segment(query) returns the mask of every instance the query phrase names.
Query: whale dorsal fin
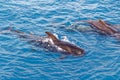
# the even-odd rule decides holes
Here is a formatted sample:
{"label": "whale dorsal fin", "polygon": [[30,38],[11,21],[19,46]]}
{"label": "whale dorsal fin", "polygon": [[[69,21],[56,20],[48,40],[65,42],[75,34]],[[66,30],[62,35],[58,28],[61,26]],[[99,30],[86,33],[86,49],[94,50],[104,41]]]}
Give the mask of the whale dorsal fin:
{"label": "whale dorsal fin", "polygon": [[106,26],[106,23],[104,21],[100,20],[99,21],[101,24]]}
{"label": "whale dorsal fin", "polygon": [[58,41],[58,40],[55,35],[54,35],[50,32],[45,32],[48,36],[49,37],[54,41]]}

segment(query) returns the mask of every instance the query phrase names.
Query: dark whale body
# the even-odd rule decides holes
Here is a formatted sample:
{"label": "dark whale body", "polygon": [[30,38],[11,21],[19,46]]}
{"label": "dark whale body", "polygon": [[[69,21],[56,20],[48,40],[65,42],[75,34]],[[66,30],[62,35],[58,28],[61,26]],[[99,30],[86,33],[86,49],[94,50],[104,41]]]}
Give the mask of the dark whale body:
{"label": "dark whale body", "polygon": [[54,52],[58,52],[64,54],[70,54],[80,56],[84,55],[84,50],[78,47],[77,46],[70,43],[59,40],[51,33],[50,32],[46,32],[46,34],[49,36],[37,36],[32,34],[28,34],[20,31],[19,30],[15,30],[11,28],[8,28],[9,31],[15,35],[19,36],[21,38],[26,40],[30,43],[34,44],[35,46],[43,48],[48,50],[49,51]]}
{"label": "dark whale body", "polygon": [[112,26],[104,21],[102,20],[96,20],[98,21],[94,20],[89,20],[87,21],[93,29],[98,30],[98,32],[103,34],[112,36],[120,40],[120,32]]}
{"label": "dark whale body", "polygon": [[98,30],[102,33],[110,35],[112,35],[116,33],[118,33],[118,31],[114,29],[113,28],[112,26],[101,20],[96,20],[98,21],[92,20],[88,20],[90,21],[86,21],[91,25],[92,28],[96,28]]}
{"label": "dark whale body", "polygon": [[50,32],[46,32],[46,33],[48,36],[49,37],[53,40],[54,44],[58,46],[67,52],[74,55],[83,55],[84,54],[84,50],[73,44],[59,40],[51,33]]}

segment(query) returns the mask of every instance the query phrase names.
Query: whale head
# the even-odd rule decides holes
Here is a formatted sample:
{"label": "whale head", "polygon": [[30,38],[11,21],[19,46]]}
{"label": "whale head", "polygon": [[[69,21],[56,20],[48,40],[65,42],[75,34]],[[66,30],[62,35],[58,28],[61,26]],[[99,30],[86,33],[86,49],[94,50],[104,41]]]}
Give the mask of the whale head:
{"label": "whale head", "polygon": [[73,52],[74,54],[74,55],[78,56],[82,56],[85,55],[85,51],[84,50],[80,48],[81,49],[78,49]]}

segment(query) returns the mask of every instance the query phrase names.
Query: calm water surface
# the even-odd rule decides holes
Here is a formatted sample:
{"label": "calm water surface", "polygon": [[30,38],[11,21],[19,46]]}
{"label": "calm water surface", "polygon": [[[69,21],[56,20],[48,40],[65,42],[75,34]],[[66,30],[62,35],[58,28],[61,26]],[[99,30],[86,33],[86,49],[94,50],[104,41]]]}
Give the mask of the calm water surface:
{"label": "calm water surface", "polygon": [[37,35],[41,35],[41,36],[45,35],[44,31],[50,31],[57,34],[60,39],[63,36],[65,36],[73,43],[86,50],[86,55],[83,57],[79,57],[69,56],[66,58],[61,60],[58,58],[62,55],[58,53],[49,52],[41,48],[37,47],[36,47],[17,37],[18,36],[10,35],[0,34],[0,80],[120,80],[120,42],[111,37],[101,35],[92,33],[87,33],[79,32],[78,30],[66,29],[68,27],[77,21],[84,20],[95,19],[93,20],[102,19],[109,22],[113,24],[120,24],[120,0],[63,0],[65,1],[59,0],[1,0],[0,3],[0,29],[10,26],[14,27],[16,29],[23,31],[27,33],[31,32]]}

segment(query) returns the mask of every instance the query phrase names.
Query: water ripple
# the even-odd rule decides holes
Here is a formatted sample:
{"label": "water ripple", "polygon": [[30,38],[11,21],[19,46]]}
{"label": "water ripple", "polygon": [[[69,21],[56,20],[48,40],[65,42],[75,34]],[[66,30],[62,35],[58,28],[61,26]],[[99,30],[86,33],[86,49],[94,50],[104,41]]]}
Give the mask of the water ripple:
{"label": "water ripple", "polygon": [[0,2],[0,25],[1,29],[10,26],[14,27],[19,30],[30,33],[34,33],[34,34],[43,36],[45,31],[50,31],[55,33],[59,35],[58,36],[60,39],[62,36],[66,36],[71,42],[85,49],[86,53],[87,54],[83,57],[68,56],[64,59],[60,60],[61,54],[50,52],[47,51],[43,49],[27,43],[27,41],[21,39],[14,35],[4,34],[0,34],[0,75],[1,73],[0,78],[2,80],[40,80],[38,79],[45,80],[60,80],[64,79],[69,80],[99,80],[97,79],[104,80],[119,80],[120,72],[120,67],[119,69],[120,63],[120,58],[119,54],[120,50],[119,42],[111,37],[100,35],[94,32],[90,33],[79,32],[79,30],[76,30],[72,28],[70,29],[66,29],[69,28],[73,24],[80,20],[97,19],[102,19],[109,22],[113,24],[119,24],[120,18],[120,1],[118,0],[101,0],[103,1],[98,0],[94,1],[86,0],[63,0],[65,1],[59,0],[24,0],[3,0],[1,1]]}

